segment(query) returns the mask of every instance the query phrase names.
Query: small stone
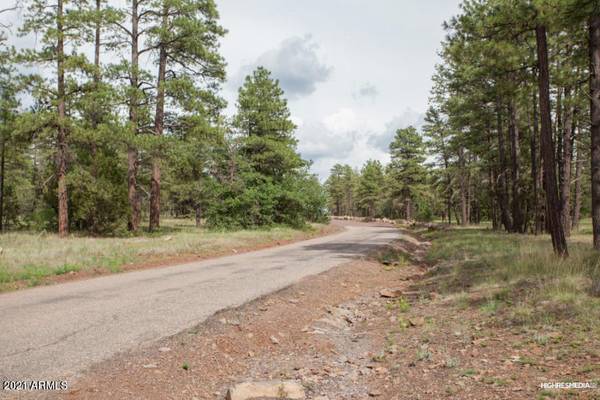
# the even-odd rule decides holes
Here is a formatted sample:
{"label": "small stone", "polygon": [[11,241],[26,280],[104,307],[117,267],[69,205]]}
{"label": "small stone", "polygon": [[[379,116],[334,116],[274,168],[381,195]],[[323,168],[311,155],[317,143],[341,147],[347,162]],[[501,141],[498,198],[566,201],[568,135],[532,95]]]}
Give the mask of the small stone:
{"label": "small stone", "polygon": [[278,339],[274,336],[271,336],[270,339],[273,344],[278,344],[280,343]]}
{"label": "small stone", "polygon": [[425,324],[425,319],[422,317],[413,317],[408,319],[411,326],[417,327],[422,326]]}
{"label": "small stone", "polygon": [[246,400],[260,398],[281,398],[293,400],[300,400],[305,399],[305,395],[304,388],[299,383],[292,381],[262,381],[260,382],[246,382],[238,384],[228,390],[226,400]]}
{"label": "small stone", "polygon": [[369,396],[373,397],[377,397],[382,395],[382,392],[378,390],[373,390],[368,393],[369,395]]}
{"label": "small stone", "polygon": [[167,347],[161,347],[157,350],[159,350],[159,352],[167,352],[171,351],[171,348]]}
{"label": "small stone", "polygon": [[403,293],[401,289],[392,289],[388,288],[386,289],[382,289],[379,293],[381,297],[390,298],[396,298],[402,296],[402,292]]}
{"label": "small stone", "polygon": [[149,363],[151,364],[144,364],[142,367],[146,369],[151,369],[158,368],[157,364],[153,363]]}

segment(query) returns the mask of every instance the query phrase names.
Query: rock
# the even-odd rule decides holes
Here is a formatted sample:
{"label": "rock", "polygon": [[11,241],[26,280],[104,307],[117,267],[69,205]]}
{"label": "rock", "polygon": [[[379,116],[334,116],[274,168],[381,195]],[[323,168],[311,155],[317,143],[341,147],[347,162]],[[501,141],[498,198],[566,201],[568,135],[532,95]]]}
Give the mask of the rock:
{"label": "rock", "polygon": [[246,382],[238,384],[228,390],[226,397],[227,400],[245,400],[263,398],[271,398],[297,400],[301,399],[305,399],[305,393],[303,387],[299,383],[292,381],[259,381],[255,382]]}
{"label": "rock", "polygon": [[409,318],[409,324],[412,326],[416,327],[423,326],[425,323],[425,319],[422,317],[411,317],[413,318]]}
{"label": "rock", "polygon": [[369,395],[369,396],[373,397],[377,397],[382,395],[382,392],[378,390],[373,390],[368,393]]}
{"label": "rock", "polygon": [[280,343],[278,339],[274,336],[271,336],[270,339],[273,344],[278,344]]}
{"label": "rock", "polygon": [[142,367],[146,369],[151,369],[158,368],[157,364],[153,363],[149,364],[144,364]]}
{"label": "rock", "polygon": [[159,350],[159,352],[167,352],[171,351],[171,348],[167,347],[161,347],[157,350]]}
{"label": "rock", "polygon": [[382,289],[379,293],[381,297],[390,298],[396,298],[401,297],[403,293],[401,289],[394,289],[389,288],[385,289]]}

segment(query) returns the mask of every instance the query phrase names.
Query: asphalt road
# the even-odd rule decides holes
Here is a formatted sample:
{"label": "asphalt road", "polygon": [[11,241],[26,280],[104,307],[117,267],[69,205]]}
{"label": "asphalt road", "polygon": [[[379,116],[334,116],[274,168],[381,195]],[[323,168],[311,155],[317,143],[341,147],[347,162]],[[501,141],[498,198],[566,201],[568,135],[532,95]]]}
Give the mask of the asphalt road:
{"label": "asphalt road", "polygon": [[0,295],[0,379],[59,379],[73,376],[95,363],[111,357],[117,353],[133,349],[194,326],[220,309],[239,305],[260,296],[288,286],[306,276],[319,273],[367,253],[371,250],[400,236],[396,228],[364,226],[347,226],[344,232],[292,244],[248,253],[161,268],[150,269],[13,292]]}

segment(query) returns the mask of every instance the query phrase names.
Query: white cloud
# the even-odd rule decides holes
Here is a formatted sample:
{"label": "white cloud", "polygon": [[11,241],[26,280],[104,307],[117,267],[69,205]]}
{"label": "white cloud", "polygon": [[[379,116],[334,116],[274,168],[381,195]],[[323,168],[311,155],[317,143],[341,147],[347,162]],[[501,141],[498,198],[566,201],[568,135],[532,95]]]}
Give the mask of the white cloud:
{"label": "white cloud", "polygon": [[315,91],[318,83],[324,82],[331,76],[332,68],[324,64],[320,59],[318,53],[318,46],[309,34],[303,37],[291,37],[281,42],[279,46],[260,55],[255,62],[242,66],[232,80],[232,84],[239,86],[246,75],[250,73],[258,66],[263,66],[272,72],[273,77],[278,79],[287,97],[293,99],[310,95]]}

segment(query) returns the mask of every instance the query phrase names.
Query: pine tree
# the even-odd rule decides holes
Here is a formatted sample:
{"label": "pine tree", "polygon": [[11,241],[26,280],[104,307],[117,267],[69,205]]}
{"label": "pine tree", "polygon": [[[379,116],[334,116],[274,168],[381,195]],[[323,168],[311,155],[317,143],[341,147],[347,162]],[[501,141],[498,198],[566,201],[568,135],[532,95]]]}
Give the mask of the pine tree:
{"label": "pine tree", "polygon": [[[220,38],[225,34],[225,30],[218,24],[218,14],[214,0],[160,0],[155,7],[156,21],[150,32],[152,46],[158,54],[157,62],[158,66],[156,89],[156,106],[153,131],[155,136],[161,137],[165,130],[165,117],[168,104],[189,109],[191,95],[196,94],[199,99],[210,98],[211,102],[203,107],[209,110],[214,103],[214,93],[225,77],[224,62],[218,51]],[[153,149],[150,200],[150,216],[149,229],[153,230],[159,227],[160,213],[161,160],[163,151],[160,143]],[[198,85],[201,80],[204,86]],[[167,125],[168,130],[173,128]]]}
{"label": "pine tree", "polygon": [[287,174],[292,173],[305,165],[296,151],[297,139],[292,135],[296,127],[290,118],[290,112],[278,81],[271,78],[271,73],[263,67],[258,67],[251,75],[247,76],[243,85],[240,89],[237,104],[238,111],[234,119],[234,125],[243,136],[243,141],[241,151],[250,164],[251,168],[258,173],[275,181],[281,181]]}
{"label": "pine tree", "polygon": [[[87,68],[89,64],[83,55],[77,53],[85,38],[84,32],[89,20],[89,14],[85,9],[85,2],[81,0],[76,0],[69,2],[62,0],[33,0],[30,5],[21,30],[21,34],[37,33],[41,35],[41,49],[26,49],[22,55],[23,60],[29,64],[38,65],[42,67],[53,67],[53,80],[45,79],[40,76],[33,80],[36,86],[34,92],[42,96],[47,96],[46,100],[52,104],[54,111],[47,110],[51,113],[51,124],[55,131],[54,135],[56,154],[57,207],[58,221],[58,232],[60,236],[66,236],[69,231],[69,214],[67,180],[69,149],[69,135],[73,128],[73,122],[67,109],[72,99],[78,95],[78,84],[73,75],[77,71]],[[54,90],[51,86],[54,80],[56,85]]]}
{"label": "pine tree", "polygon": [[414,127],[410,126],[407,128],[397,130],[394,138],[390,146],[390,150],[391,162],[389,170],[392,182],[392,196],[396,197],[400,197],[404,205],[404,215],[406,220],[412,220],[414,216],[414,210],[416,199],[420,197],[425,193],[426,175],[426,171],[423,164],[425,160],[425,150],[423,141],[421,136]]}
{"label": "pine tree", "polygon": [[376,160],[368,160],[362,168],[357,190],[357,201],[358,205],[363,211],[364,216],[370,219],[379,216],[383,198],[384,188],[384,175],[383,168],[380,162]]}

